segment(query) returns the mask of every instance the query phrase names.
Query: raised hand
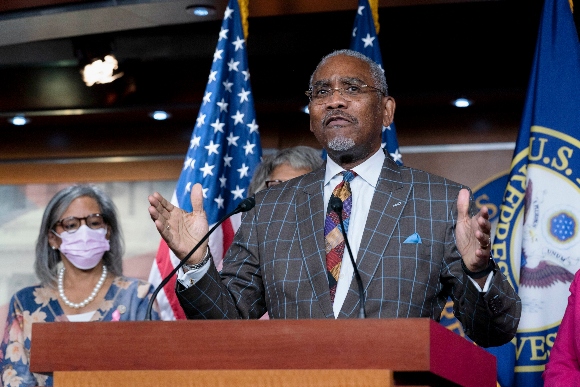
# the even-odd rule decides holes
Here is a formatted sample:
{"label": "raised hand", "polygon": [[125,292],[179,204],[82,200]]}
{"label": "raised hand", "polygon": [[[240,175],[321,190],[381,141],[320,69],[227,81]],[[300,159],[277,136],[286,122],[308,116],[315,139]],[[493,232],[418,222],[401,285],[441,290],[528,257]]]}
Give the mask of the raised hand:
{"label": "raised hand", "polygon": [[[175,206],[165,199],[163,196],[156,192],[148,197],[150,205],[149,210],[150,215],[158,231],[169,247],[180,260],[186,256],[208,231],[208,222],[203,206],[202,186],[196,183],[191,190],[191,202],[193,211],[189,213]],[[188,260],[188,264],[194,264],[200,262],[205,255],[208,241],[205,241],[203,245]]]}
{"label": "raised hand", "polygon": [[456,231],[456,240],[458,249],[462,256],[465,265],[470,271],[475,272],[483,270],[488,266],[490,257],[491,245],[490,239],[491,225],[489,218],[488,208],[484,205],[475,216],[470,217],[469,213],[470,199],[468,189],[462,189],[459,193],[457,201],[458,215]]}

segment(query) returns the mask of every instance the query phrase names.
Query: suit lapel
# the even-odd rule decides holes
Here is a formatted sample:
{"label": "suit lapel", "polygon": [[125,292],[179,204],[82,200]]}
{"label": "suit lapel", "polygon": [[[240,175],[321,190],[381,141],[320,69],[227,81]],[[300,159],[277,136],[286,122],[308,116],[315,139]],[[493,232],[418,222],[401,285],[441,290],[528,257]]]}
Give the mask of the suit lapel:
{"label": "suit lapel", "polygon": [[323,185],[325,169],[321,168],[311,174],[305,175],[303,179],[304,189],[297,192],[296,203],[296,212],[298,228],[298,233],[305,264],[313,289],[314,295],[324,315],[328,318],[333,318],[334,316],[329,293],[329,285],[327,277],[325,262],[325,255],[324,226],[325,215],[323,195]]}
{"label": "suit lapel", "polygon": [[[384,161],[382,169],[372,201],[357,257],[357,267],[366,291],[382,258],[389,242],[392,234],[406,204],[412,185],[402,181],[400,167],[388,157]],[[358,312],[359,290],[354,277],[342,309],[349,317]]]}

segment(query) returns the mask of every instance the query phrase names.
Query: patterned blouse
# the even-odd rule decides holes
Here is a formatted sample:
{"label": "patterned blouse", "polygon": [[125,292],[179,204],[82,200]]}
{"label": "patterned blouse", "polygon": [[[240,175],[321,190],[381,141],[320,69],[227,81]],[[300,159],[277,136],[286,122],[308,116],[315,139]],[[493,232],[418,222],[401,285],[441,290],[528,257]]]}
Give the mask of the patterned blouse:
{"label": "patterned blouse", "polygon": [[[53,380],[52,375],[30,373],[29,366],[32,322],[56,322],[69,321],[63,311],[58,301],[58,290],[39,285],[24,288],[16,293],[11,299],[3,339],[0,345],[0,372],[2,383],[6,387],[53,386]],[[104,300],[89,321],[117,321],[144,320],[149,300],[154,290],[152,285],[141,280],[120,276],[115,278],[106,295]],[[159,316],[156,311],[152,311],[151,319],[158,320]]]}

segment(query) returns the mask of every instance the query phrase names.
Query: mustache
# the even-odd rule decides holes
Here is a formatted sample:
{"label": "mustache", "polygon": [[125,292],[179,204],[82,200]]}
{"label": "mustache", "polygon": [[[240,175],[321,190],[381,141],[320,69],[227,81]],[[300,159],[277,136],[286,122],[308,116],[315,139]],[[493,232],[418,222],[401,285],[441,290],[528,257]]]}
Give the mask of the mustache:
{"label": "mustache", "polygon": [[358,119],[355,117],[341,110],[332,110],[328,112],[327,112],[323,118],[322,120],[322,124],[323,126],[327,125],[329,121],[335,118],[339,117],[345,119],[350,122],[354,124],[358,124]]}

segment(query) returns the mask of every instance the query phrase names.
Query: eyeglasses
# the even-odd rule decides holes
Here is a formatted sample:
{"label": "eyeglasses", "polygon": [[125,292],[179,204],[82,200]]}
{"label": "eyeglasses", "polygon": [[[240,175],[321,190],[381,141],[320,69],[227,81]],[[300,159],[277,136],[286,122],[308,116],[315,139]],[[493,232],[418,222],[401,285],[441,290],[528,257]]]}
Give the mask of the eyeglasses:
{"label": "eyeglasses", "polygon": [[305,93],[308,97],[310,101],[316,104],[325,104],[334,93],[334,91],[338,91],[343,98],[350,102],[359,98],[364,94],[375,90],[385,97],[385,92],[378,88],[365,84],[360,85],[354,84],[348,84],[343,87],[333,88],[321,85],[312,87],[307,91]]}
{"label": "eyeglasses", "polygon": [[102,214],[91,214],[85,217],[81,218],[73,216],[61,219],[55,223],[55,227],[59,225],[66,231],[70,233],[73,233],[77,231],[81,225],[81,221],[85,221],[85,223],[89,228],[93,229],[97,229],[104,228],[106,224]]}
{"label": "eyeglasses", "polygon": [[265,183],[266,187],[269,188],[275,185],[277,185],[286,181],[287,180],[281,180],[278,179],[274,180],[267,180]]}

